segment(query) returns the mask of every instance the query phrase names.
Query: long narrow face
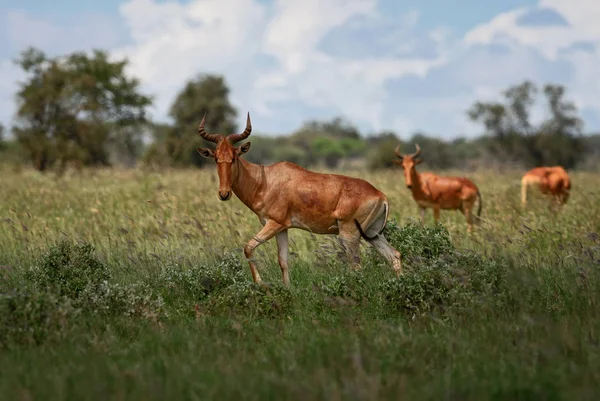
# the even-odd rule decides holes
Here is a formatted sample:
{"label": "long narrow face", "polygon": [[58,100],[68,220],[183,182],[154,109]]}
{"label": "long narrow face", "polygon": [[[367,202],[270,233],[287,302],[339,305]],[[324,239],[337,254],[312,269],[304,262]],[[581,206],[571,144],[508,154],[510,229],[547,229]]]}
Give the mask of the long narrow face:
{"label": "long narrow face", "polygon": [[238,160],[240,156],[246,153],[250,149],[251,143],[248,142],[237,148],[230,144],[226,138],[219,141],[215,150],[204,148],[197,148],[197,150],[203,157],[210,158],[214,158],[217,165],[217,171],[219,179],[219,183],[218,196],[220,200],[225,201],[230,200],[232,193],[232,187],[235,176],[237,176]]}
{"label": "long narrow face", "polygon": [[408,189],[412,189],[413,184],[413,176],[415,171],[415,166],[423,162],[419,157],[421,150],[418,144],[416,144],[417,150],[415,153],[408,155],[404,155],[400,153],[399,144],[395,151],[395,155],[401,160],[394,160],[393,162],[398,165],[402,167],[406,185]]}
{"label": "long narrow face", "polygon": [[205,140],[216,143],[216,149],[202,148],[197,148],[198,153],[206,158],[213,158],[217,164],[217,171],[219,179],[219,185],[218,196],[220,200],[225,201],[230,200],[232,193],[232,188],[234,181],[237,176],[238,162],[240,156],[248,152],[251,145],[250,141],[237,148],[233,146],[236,142],[244,140],[250,135],[252,128],[248,112],[246,127],[243,133],[239,134],[232,134],[225,136],[218,134],[209,134],[204,130],[204,126],[206,119],[206,114],[203,118],[199,126],[198,131],[199,135]]}
{"label": "long narrow face", "polygon": [[413,175],[413,171],[416,165],[420,164],[423,161],[420,159],[415,159],[409,155],[403,157],[402,160],[394,160],[394,163],[402,167],[406,185],[408,189],[412,189],[413,184],[412,179]]}

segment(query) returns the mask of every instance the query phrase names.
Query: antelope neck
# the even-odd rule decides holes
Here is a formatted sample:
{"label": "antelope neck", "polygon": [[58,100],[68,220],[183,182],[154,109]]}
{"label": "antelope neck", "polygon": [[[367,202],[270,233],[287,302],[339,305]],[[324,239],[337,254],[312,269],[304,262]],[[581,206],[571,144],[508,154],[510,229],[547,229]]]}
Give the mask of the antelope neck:
{"label": "antelope neck", "polygon": [[259,192],[263,189],[265,182],[265,177],[264,166],[251,163],[239,157],[236,162],[237,164],[237,172],[233,182],[232,189],[236,196],[249,208],[254,211],[253,203],[257,201]]}
{"label": "antelope neck", "polygon": [[415,166],[410,172],[411,176],[412,186],[412,192],[415,194],[419,194],[423,192],[422,189],[420,175],[417,171]]}

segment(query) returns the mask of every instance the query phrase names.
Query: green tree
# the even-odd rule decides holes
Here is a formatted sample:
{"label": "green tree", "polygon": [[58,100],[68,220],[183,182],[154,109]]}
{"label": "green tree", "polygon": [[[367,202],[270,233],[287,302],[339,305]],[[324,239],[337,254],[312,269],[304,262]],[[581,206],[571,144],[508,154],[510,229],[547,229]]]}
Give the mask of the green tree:
{"label": "green tree", "polygon": [[536,150],[536,163],[542,165],[560,165],[570,168],[576,165],[584,149],[581,134],[583,126],[583,122],[578,115],[577,107],[571,102],[564,99],[565,92],[565,88],[559,85],[548,84],[544,86],[544,94],[546,95],[548,108],[550,112],[550,118],[542,124],[535,138],[534,146]]}
{"label": "green tree", "polygon": [[152,99],[139,93],[139,81],[125,75],[127,60],[110,62],[108,53],[95,49],[91,55],[82,52],[51,58],[33,47],[22,52],[16,62],[27,73],[27,80],[21,83],[17,96],[18,106],[15,125],[13,131],[17,140],[22,146],[37,170],[44,171],[55,163],[62,169],[69,162],[91,165],[109,165],[109,153],[116,148],[135,156],[139,127],[146,123],[145,108],[151,104]]}
{"label": "green tree", "polygon": [[505,103],[493,102],[489,103],[481,102],[476,102],[467,112],[471,120],[483,123],[488,134],[495,140],[488,142],[490,153],[503,162],[521,162],[530,163],[531,155],[534,151],[525,138],[534,133],[529,120],[530,109],[534,102],[537,89],[529,80],[509,88],[502,92]]}
{"label": "green tree", "polygon": [[531,82],[526,81],[502,92],[505,103],[490,103],[476,102],[467,112],[471,120],[483,123],[487,132],[494,140],[489,142],[490,150],[504,161],[512,162],[516,161],[532,166],[559,164],[568,168],[574,166],[582,149],[580,136],[583,123],[574,104],[564,99],[565,88],[559,85],[546,84],[543,90],[547,100],[550,117],[538,127],[533,127],[529,120],[530,110],[534,103],[538,90]]}
{"label": "green tree", "polygon": [[443,169],[454,167],[454,162],[449,144],[441,139],[430,137],[422,133],[415,133],[409,141],[403,146],[402,153],[411,153],[415,151],[415,144],[419,144],[423,151],[422,159],[424,160],[426,168]]}
{"label": "green tree", "polygon": [[351,157],[359,154],[363,143],[357,128],[347,121],[340,117],[336,117],[328,121],[318,121],[314,120],[306,122],[295,132],[290,136],[290,141],[294,146],[303,150],[306,155],[305,161],[306,165],[312,165],[321,162],[325,163],[330,168],[337,167],[340,160],[346,157]]}
{"label": "green tree", "polygon": [[262,164],[270,164],[279,161],[276,156],[278,149],[281,145],[286,143],[287,139],[286,137],[271,137],[256,135],[258,136],[252,136],[252,151],[244,155],[245,159],[253,163]]}
{"label": "green tree", "polygon": [[141,158],[142,162],[148,165],[163,167],[171,164],[171,160],[166,151],[165,143],[170,132],[173,128],[170,124],[152,122],[148,124],[149,135],[151,138],[151,143],[146,148]]}
{"label": "green tree", "polygon": [[336,168],[341,160],[344,156],[344,152],[342,147],[340,141],[331,137],[323,136],[314,138],[311,144],[311,150],[316,156],[318,158],[322,160],[328,168]]}
{"label": "green tree", "polygon": [[217,75],[206,75],[202,74],[186,83],[184,87],[176,97],[170,109],[169,114],[174,120],[173,126],[167,136],[165,143],[167,153],[174,165],[190,165],[202,166],[207,160],[196,153],[197,146],[207,146],[206,142],[197,135],[197,127],[202,117],[206,114],[206,132],[229,134],[237,131],[237,126],[235,122],[237,111],[231,104],[229,100],[229,89],[223,76]]}
{"label": "green tree", "polygon": [[367,151],[366,155],[367,167],[372,170],[375,170],[385,168],[393,168],[396,166],[393,161],[397,159],[397,157],[394,152],[394,150],[399,144],[403,149],[406,145],[392,132],[387,131],[379,134],[368,137],[366,145]]}

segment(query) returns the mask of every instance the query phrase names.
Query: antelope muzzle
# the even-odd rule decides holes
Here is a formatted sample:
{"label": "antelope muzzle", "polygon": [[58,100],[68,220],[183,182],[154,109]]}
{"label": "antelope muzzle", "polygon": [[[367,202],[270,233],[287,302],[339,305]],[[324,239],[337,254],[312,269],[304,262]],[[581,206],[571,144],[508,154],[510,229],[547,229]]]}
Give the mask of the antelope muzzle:
{"label": "antelope muzzle", "polygon": [[218,194],[220,200],[222,201],[226,201],[230,199],[231,197],[231,191],[219,191]]}

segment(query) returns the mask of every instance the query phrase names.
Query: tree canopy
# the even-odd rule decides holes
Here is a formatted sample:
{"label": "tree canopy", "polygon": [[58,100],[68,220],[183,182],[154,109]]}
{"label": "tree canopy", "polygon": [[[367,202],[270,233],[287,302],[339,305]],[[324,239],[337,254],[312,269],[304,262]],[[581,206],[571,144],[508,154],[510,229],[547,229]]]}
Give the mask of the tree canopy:
{"label": "tree canopy", "polygon": [[[42,172],[52,168],[62,171],[69,165],[82,166],[134,165],[138,160],[147,165],[182,167],[202,167],[208,162],[195,152],[198,146],[212,146],[197,135],[197,124],[206,113],[206,131],[227,134],[240,131],[236,123],[238,112],[230,100],[230,89],[223,75],[199,73],[183,83],[168,111],[169,121],[153,121],[146,113],[154,98],[141,90],[139,81],[126,73],[127,59],[116,60],[105,51],[79,52],[52,57],[35,48],[27,48],[16,61],[25,73],[26,79],[20,83],[16,94],[17,110],[10,133],[0,125],[0,161],[26,161]],[[475,138],[460,137],[450,140],[441,139],[424,132],[398,133],[388,130],[365,135],[348,119],[335,115],[328,119],[306,121],[290,134],[274,137],[261,135],[259,127],[254,127],[252,151],[243,157],[253,162],[267,164],[287,160],[306,167],[322,167],[333,169],[349,165],[365,166],[371,169],[394,168],[394,148],[400,144],[404,153],[412,152],[417,142],[423,150],[424,169],[473,169],[478,167],[562,165],[567,168],[598,168],[597,156],[600,152],[599,135],[583,135],[584,125],[576,106],[567,96],[567,88],[550,82],[540,87],[527,79],[500,92],[496,101],[476,101],[466,112],[466,116],[481,126],[483,135]],[[534,122],[531,115],[539,115],[540,98],[545,112],[544,118]],[[453,135],[457,133],[437,133],[441,135]]]}
{"label": "tree canopy", "polygon": [[17,110],[13,134],[31,160],[35,168],[42,171],[55,164],[61,169],[69,162],[87,165],[109,165],[111,148],[124,157],[136,157],[140,148],[141,126],[147,122],[145,110],[152,102],[152,98],[139,93],[139,80],[125,76],[126,60],[110,61],[107,52],[96,50],[90,55],[78,52],[65,56],[51,58],[36,48],[29,48],[23,52],[17,62],[27,75],[27,81],[20,83],[17,95]]}

